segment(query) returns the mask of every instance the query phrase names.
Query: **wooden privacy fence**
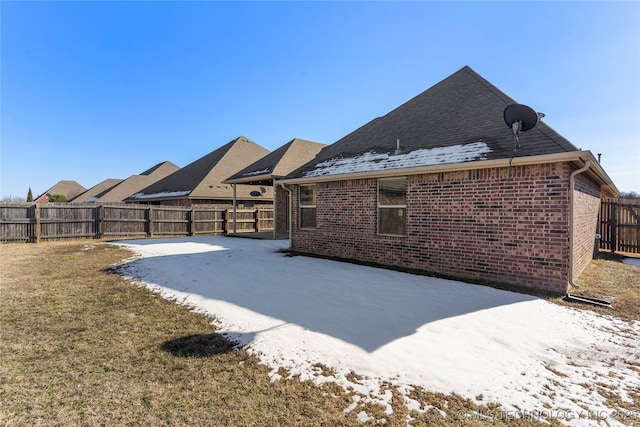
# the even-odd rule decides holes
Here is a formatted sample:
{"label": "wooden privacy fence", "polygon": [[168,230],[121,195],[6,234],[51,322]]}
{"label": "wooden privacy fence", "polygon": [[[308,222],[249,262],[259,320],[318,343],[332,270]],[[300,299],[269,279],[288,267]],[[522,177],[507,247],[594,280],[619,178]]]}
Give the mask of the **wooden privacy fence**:
{"label": "wooden privacy fence", "polygon": [[[180,236],[233,233],[233,209],[177,207],[141,205],[19,204],[0,204],[0,238],[1,242],[16,241],[37,241],[49,239],[82,238],[110,238]],[[273,231],[273,207],[261,207],[251,209],[243,208],[236,209],[237,217],[235,232]]]}
{"label": "wooden privacy fence", "polygon": [[614,252],[640,253],[640,199],[605,199],[601,202],[600,219],[600,248]]}

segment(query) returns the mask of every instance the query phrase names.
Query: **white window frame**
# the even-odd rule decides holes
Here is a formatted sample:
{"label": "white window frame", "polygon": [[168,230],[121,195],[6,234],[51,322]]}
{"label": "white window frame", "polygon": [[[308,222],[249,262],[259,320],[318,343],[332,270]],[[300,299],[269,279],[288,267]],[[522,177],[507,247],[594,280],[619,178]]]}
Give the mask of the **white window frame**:
{"label": "white window frame", "polygon": [[[299,186],[298,203],[299,210],[298,225],[299,229],[308,230],[313,230],[317,229],[317,215],[316,204],[317,202],[316,197],[317,197],[316,190],[316,184],[305,184]],[[303,226],[302,221],[303,217],[302,213],[303,209],[313,209],[315,216],[315,222],[314,220],[315,225],[312,227],[307,226],[307,227]],[[314,195],[314,205],[303,205],[302,200],[302,187],[311,187]]]}

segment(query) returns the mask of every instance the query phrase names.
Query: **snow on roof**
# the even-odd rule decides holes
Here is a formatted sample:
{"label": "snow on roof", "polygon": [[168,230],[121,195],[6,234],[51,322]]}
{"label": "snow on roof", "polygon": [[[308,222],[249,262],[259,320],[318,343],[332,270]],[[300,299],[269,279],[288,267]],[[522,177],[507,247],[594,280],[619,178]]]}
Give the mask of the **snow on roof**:
{"label": "snow on roof", "polygon": [[192,191],[189,190],[185,191],[179,191],[151,193],[147,194],[143,193],[137,193],[129,197],[133,199],[146,199],[159,198],[178,197],[187,195]]}
{"label": "snow on roof", "polygon": [[242,176],[252,176],[266,174],[270,172],[270,168],[266,168],[261,170],[244,173],[243,172]]}
{"label": "snow on roof", "polygon": [[304,176],[309,177],[344,174],[361,172],[374,171],[425,166],[441,164],[450,164],[487,159],[483,156],[492,151],[485,142],[479,141],[472,143],[416,150],[403,154],[376,153],[372,151],[353,157],[346,158],[338,157],[318,163],[313,170],[306,172]]}

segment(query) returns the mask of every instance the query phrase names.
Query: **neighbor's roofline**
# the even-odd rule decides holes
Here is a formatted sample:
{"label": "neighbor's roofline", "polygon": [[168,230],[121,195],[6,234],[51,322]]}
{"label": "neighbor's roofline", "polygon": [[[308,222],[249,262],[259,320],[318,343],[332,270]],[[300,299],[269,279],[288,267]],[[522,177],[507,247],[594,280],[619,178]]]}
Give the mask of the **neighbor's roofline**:
{"label": "neighbor's roofline", "polygon": [[242,184],[261,181],[276,180],[283,177],[282,175],[265,174],[261,175],[257,175],[239,178],[233,179],[227,179],[221,182],[223,183],[230,184]]}
{"label": "neighbor's roofline", "polygon": [[443,164],[425,166],[360,172],[285,179],[276,180],[275,184],[299,184],[369,178],[378,178],[432,173],[501,167],[567,162],[576,162],[581,166],[585,165],[588,159],[591,163],[589,170],[591,176],[595,179],[613,195],[618,195],[619,191],[613,182],[590,151],[586,150],[539,155],[488,160],[479,160],[461,163]]}

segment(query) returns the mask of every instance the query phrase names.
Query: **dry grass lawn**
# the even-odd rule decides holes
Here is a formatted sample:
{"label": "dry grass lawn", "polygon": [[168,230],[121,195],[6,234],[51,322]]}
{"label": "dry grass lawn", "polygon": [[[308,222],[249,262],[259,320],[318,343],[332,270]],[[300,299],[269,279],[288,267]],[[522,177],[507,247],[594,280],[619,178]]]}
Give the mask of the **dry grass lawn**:
{"label": "dry grass lawn", "polygon": [[[270,383],[266,368],[243,350],[236,349],[213,330],[209,319],[186,308],[161,298],[144,288],[135,286],[110,272],[111,267],[132,255],[126,251],[99,241],[84,241],[0,245],[2,265],[1,303],[0,426],[74,425],[144,425],[255,426],[259,425],[304,426],[357,425],[356,413],[344,413],[353,397],[332,383],[320,387],[294,378]],[[410,414],[414,425],[462,425],[461,415],[476,412],[500,414],[496,402],[483,406],[455,395],[444,395],[417,389],[412,397],[424,404],[444,409],[450,415],[445,419],[434,408],[424,413],[408,412],[399,393],[392,389],[394,414],[385,414],[382,407],[366,407],[367,415],[386,420],[386,426],[405,426]],[[595,285],[586,287],[596,294],[605,287],[616,299],[615,305],[621,309],[611,313],[638,319],[638,271],[599,260],[581,280]],[[490,425],[539,425],[531,420],[501,419],[498,415]],[[486,421],[464,419],[464,425],[487,425]],[[610,288],[603,280],[618,277]]]}
{"label": "dry grass lawn", "polygon": [[582,309],[592,310],[603,314],[612,315],[628,321],[633,320],[640,320],[640,268],[622,263],[623,256],[606,252],[601,252],[575,281],[581,288],[571,289],[569,293],[601,299],[611,302],[613,309],[599,307],[577,303],[555,300],[560,304]]}

